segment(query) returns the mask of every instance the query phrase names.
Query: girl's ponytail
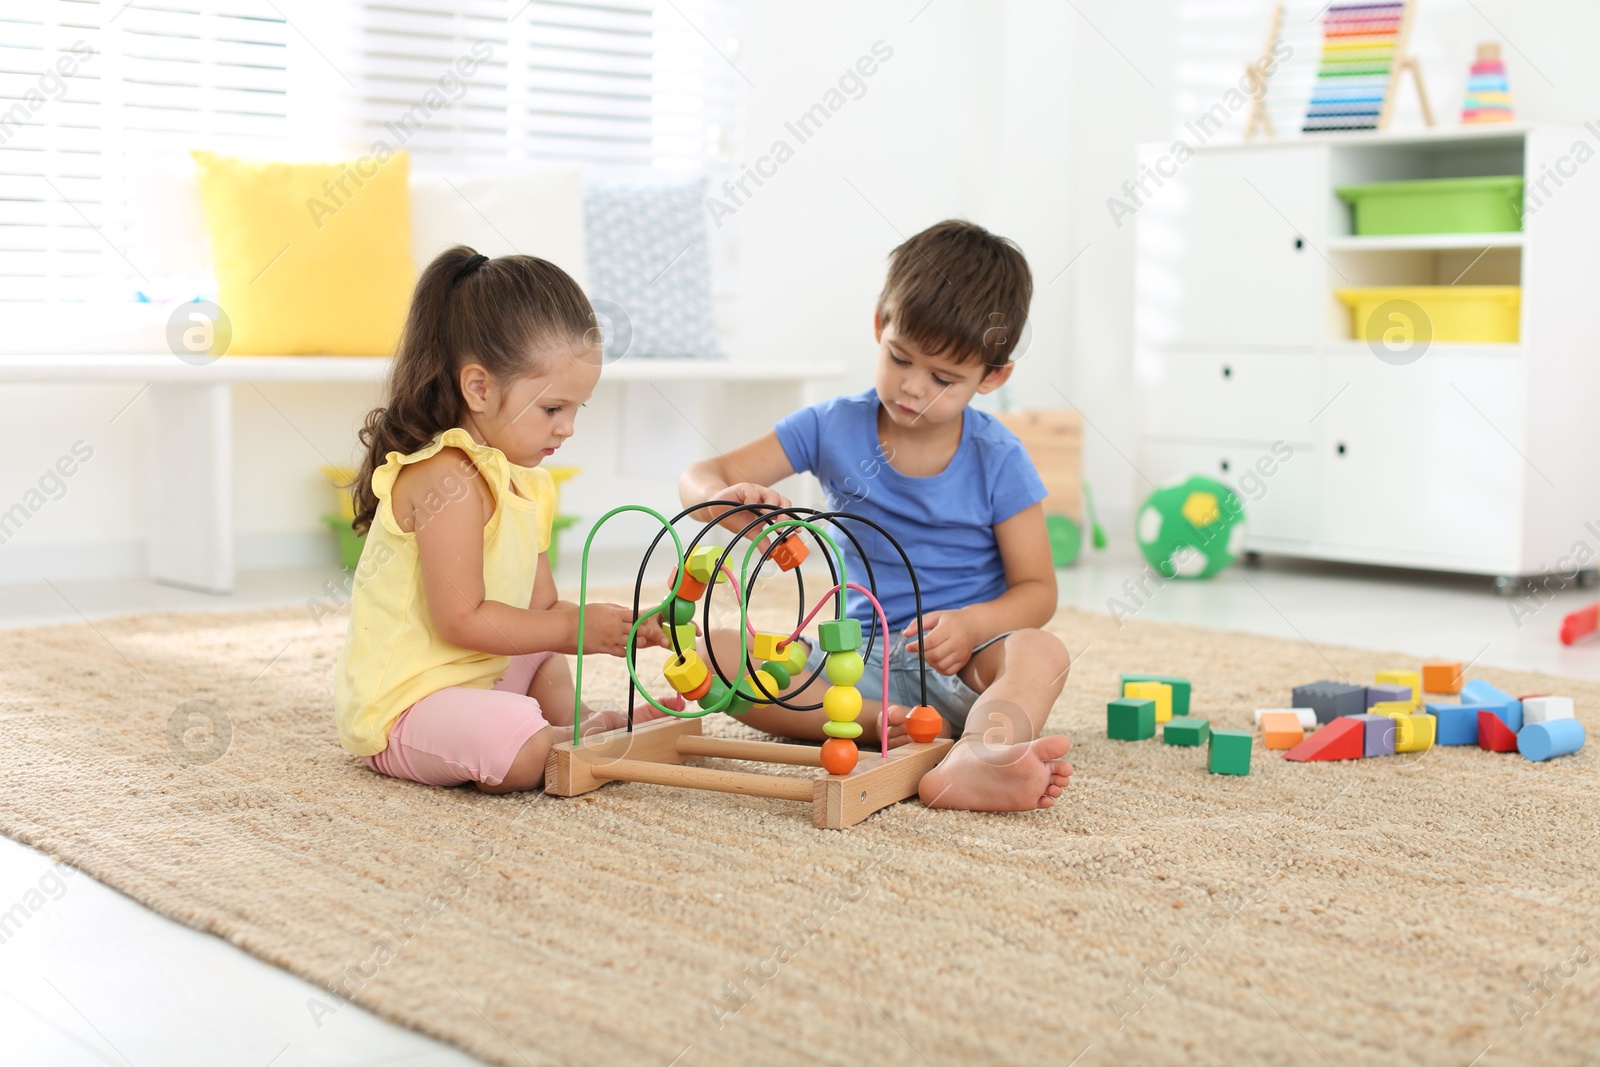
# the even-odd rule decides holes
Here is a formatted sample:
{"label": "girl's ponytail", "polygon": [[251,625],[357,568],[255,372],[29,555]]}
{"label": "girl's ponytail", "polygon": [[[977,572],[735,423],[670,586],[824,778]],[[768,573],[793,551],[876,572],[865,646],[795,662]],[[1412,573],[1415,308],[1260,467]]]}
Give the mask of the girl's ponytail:
{"label": "girl's ponytail", "polygon": [[463,245],[442,252],[426,267],[417,283],[387,385],[388,404],[368,413],[358,437],[367,452],[353,488],[355,511],[352,528],[362,535],[372,526],[378,502],[371,488],[372,475],[392,451],[407,454],[421,448],[442,431],[461,423],[465,408],[458,383],[460,369],[472,361],[483,365],[499,382],[506,383],[519,374],[536,372],[538,350],[553,342],[582,342],[594,325],[593,309],[577,284],[557,266],[533,257],[515,255],[490,259]]}

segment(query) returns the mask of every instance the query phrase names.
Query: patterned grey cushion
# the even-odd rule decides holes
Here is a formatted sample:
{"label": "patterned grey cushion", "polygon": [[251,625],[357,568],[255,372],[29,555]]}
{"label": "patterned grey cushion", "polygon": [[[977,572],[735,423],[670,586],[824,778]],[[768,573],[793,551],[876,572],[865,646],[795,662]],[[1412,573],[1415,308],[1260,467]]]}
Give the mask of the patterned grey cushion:
{"label": "patterned grey cushion", "polygon": [[711,292],[709,234],[704,204],[706,178],[687,180],[631,179],[586,179],[584,195],[585,240],[590,296],[601,319],[608,358],[723,358],[715,336]]}

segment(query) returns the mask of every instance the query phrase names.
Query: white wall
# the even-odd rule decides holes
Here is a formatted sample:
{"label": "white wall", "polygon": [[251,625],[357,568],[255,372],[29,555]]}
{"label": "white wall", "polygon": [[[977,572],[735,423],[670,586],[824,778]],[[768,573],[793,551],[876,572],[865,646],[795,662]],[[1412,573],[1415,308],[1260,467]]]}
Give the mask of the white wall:
{"label": "white wall", "polygon": [[[839,360],[852,365],[851,389],[870,381],[871,311],[889,250],[904,237],[941,218],[963,215],[1019,241],[1036,274],[1033,336],[1010,394],[1017,403],[1078,407],[1085,414],[1085,468],[1111,526],[1121,526],[1142,489],[1129,465],[1137,432],[1131,364],[1132,226],[1115,227],[1105,203],[1133,173],[1135,144],[1171,138],[1214,101],[1261,49],[1269,12],[1266,0],[1007,0],[907,0],[781,5],[745,0],[743,38],[733,60],[751,83],[741,162],[755,162],[778,137],[790,140],[795,155],[727,220],[726,237],[738,267],[723,325],[734,358],[784,361]],[[134,387],[5,386],[0,414],[10,447],[0,473],[0,511],[16,501],[80,438],[96,455],[0,552],[0,579],[140,571],[145,515],[145,403]],[[264,566],[333,552],[315,518],[331,504],[316,468],[353,456],[355,423],[376,398],[364,388],[238,387],[237,522],[241,566]],[[1600,71],[1586,56],[1587,43],[1600,38],[1600,6],[1589,0],[1421,0],[1415,42],[1440,121],[1455,122],[1474,44],[1503,35],[1520,118],[1580,123],[1600,117]],[[620,477],[621,389],[606,389],[561,459],[587,468],[568,494],[568,508],[592,516],[615,503],[673,504],[672,479]],[[894,51],[866,86],[803,145],[783,127],[813,104],[879,40]],[[765,392],[758,406],[709,433],[721,447],[769,420],[782,401]],[[1409,95],[1397,124],[1418,123]],[[621,530],[611,544],[637,537]]]}

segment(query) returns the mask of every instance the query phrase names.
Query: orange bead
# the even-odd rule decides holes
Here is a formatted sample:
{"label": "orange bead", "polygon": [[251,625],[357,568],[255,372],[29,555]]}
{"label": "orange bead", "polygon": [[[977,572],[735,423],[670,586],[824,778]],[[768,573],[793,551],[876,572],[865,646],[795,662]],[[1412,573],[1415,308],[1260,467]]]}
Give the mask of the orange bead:
{"label": "orange bead", "polygon": [[[692,601],[697,601],[705,589],[705,584],[694,578],[692,574],[686,574],[683,579],[682,587],[676,595],[682,599]],[[669,590],[676,586],[678,572],[675,567],[667,584]]]}
{"label": "orange bead", "polygon": [[709,692],[715,676],[709,670],[700,684],[693,689],[682,694],[687,701],[698,701]]}
{"label": "orange bead", "polygon": [[915,743],[927,743],[933,741],[939,734],[943,720],[939,713],[929,705],[918,705],[911,710],[906,721],[907,732]]}
{"label": "orange bead", "polygon": [[803,562],[808,557],[808,549],[799,537],[792,534],[777,543],[769,558],[778,563],[781,569],[786,572],[792,570]]}
{"label": "orange bead", "polygon": [[821,749],[821,760],[823,768],[833,775],[847,775],[855,768],[859,757],[859,751],[854,741],[840,738],[831,738],[823,742]]}

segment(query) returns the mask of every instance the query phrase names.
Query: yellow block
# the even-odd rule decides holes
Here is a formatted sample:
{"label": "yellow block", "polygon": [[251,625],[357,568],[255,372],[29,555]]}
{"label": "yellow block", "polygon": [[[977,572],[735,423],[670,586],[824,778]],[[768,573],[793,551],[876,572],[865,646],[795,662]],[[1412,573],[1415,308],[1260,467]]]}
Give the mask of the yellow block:
{"label": "yellow block", "polygon": [[686,651],[695,649],[697,633],[692,623],[671,627],[676,633],[679,648]]}
{"label": "yellow block", "polygon": [[1395,752],[1420,752],[1431,748],[1435,740],[1436,721],[1432,715],[1424,714],[1415,714],[1395,717],[1396,730],[1395,735]]}
{"label": "yellow block", "polygon": [[1152,699],[1155,703],[1155,721],[1160,724],[1172,720],[1172,688],[1168,683],[1152,682],[1125,682],[1123,696],[1139,699]]}
{"label": "yellow block", "polygon": [[1376,673],[1375,684],[1407,685],[1412,688],[1412,698],[1411,703],[1414,707],[1419,705],[1422,689],[1420,671],[1412,670],[1384,670]]}
{"label": "yellow block", "polygon": [[1392,702],[1386,701],[1376,703],[1369,708],[1369,713],[1392,717],[1409,716],[1416,713],[1416,705],[1406,701]]}

